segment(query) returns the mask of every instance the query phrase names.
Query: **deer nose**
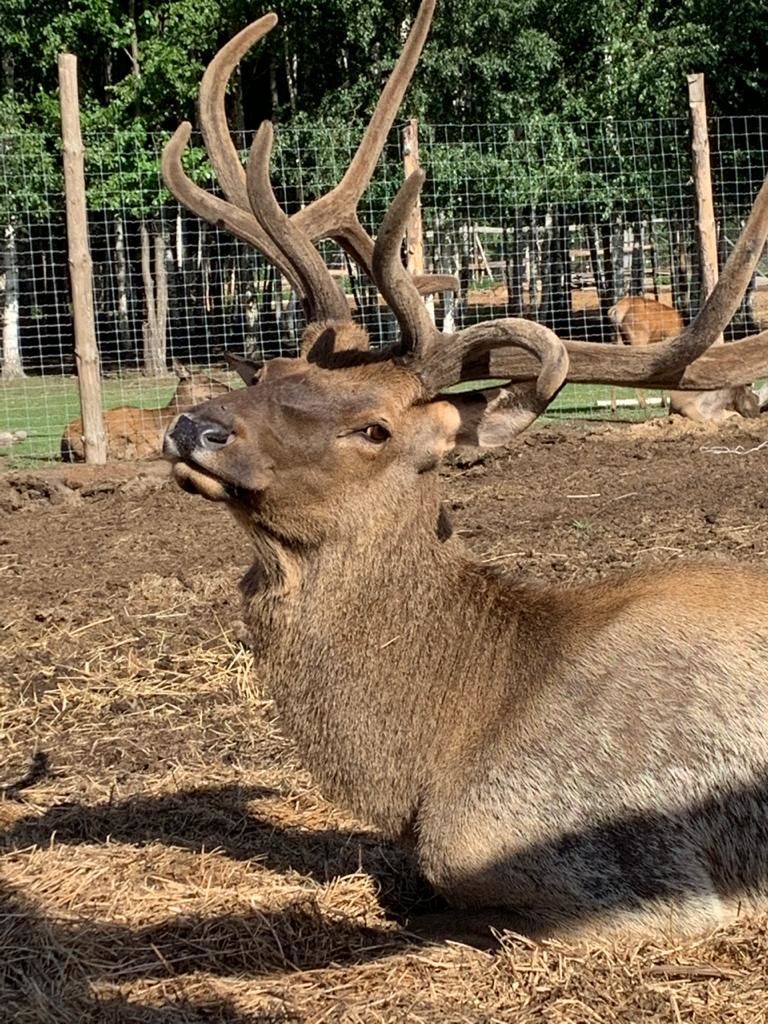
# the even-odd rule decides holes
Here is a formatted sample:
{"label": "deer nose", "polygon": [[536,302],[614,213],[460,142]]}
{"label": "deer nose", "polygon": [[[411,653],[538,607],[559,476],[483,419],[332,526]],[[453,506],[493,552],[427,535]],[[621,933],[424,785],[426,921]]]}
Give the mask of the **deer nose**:
{"label": "deer nose", "polygon": [[192,456],[194,452],[203,450],[210,451],[218,450],[227,444],[231,436],[231,432],[222,425],[203,420],[198,420],[186,414],[180,414],[167,433],[164,442],[164,455],[185,459]]}

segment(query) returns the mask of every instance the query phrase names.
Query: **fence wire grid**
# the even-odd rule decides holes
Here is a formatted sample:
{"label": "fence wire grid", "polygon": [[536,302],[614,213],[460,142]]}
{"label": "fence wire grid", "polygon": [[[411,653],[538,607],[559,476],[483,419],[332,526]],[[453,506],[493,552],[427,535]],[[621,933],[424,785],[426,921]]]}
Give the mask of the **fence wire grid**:
{"label": "fence wire grid", "polygon": [[[687,321],[699,308],[695,202],[687,118],[667,120],[419,126],[420,159],[428,174],[422,197],[425,270],[457,274],[461,284],[459,295],[438,297],[434,306],[438,326],[447,319],[457,327],[499,316],[527,316],[546,323],[566,338],[610,342],[614,336],[605,311],[623,294],[646,295],[676,306]],[[257,252],[181,208],[162,185],[158,162],[165,136],[85,137],[88,221],[93,270],[96,333],[103,367],[105,406],[161,407],[175,393],[174,360],[224,379],[222,350],[262,357],[294,354],[303,323],[301,306],[289,286]],[[0,219],[4,224],[0,301],[3,323],[3,357],[0,384],[0,449],[6,463],[57,458],[63,426],[79,415],[62,183],[57,141],[27,136],[0,137]],[[766,117],[712,119],[709,127],[722,264],[740,231],[766,170]],[[360,130],[286,125],[279,128],[272,165],[277,198],[290,213],[331,189],[342,177],[361,135]],[[335,245],[323,241],[319,250],[378,345],[397,339],[397,324],[376,293]],[[619,392],[618,410],[612,413],[610,388],[567,387],[548,413],[555,416],[646,416],[663,409],[657,392],[646,410],[638,409],[633,391]],[[404,177],[402,134],[394,130],[360,207],[360,219],[372,235]],[[733,338],[756,332],[768,318],[768,284],[764,262],[728,333]],[[197,137],[185,158],[188,173],[207,189],[218,190]],[[235,139],[245,158],[251,137]],[[11,445],[7,435],[27,435]]]}

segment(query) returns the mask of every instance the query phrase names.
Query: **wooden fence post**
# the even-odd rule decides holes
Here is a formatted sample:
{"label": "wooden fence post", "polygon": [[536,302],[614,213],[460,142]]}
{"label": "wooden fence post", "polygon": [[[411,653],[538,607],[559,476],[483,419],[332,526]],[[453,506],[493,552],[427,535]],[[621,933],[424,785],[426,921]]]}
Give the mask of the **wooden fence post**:
{"label": "wooden fence post", "polygon": [[[425,270],[423,228],[420,199],[415,205],[407,222],[405,235],[407,270],[414,275],[423,275]],[[404,174],[406,178],[420,167],[418,129],[418,119],[411,118],[402,130]],[[434,296],[427,296],[425,303],[434,322]]]}
{"label": "wooden fence post", "polygon": [[83,147],[80,124],[77,73],[77,58],[71,54],[60,54],[58,60],[67,234],[74,328],[74,344],[79,388],[85,457],[87,463],[104,464],[107,459],[107,447],[102,406],[100,364],[95,332],[92,267],[88,236]]}
{"label": "wooden fence post", "polygon": [[[697,207],[697,227],[700,262],[701,293],[700,302],[704,303],[716,285],[718,278],[718,247],[712,187],[704,78],[702,73],[687,75],[692,135],[692,164]],[[723,335],[716,339],[715,344],[723,343]]]}

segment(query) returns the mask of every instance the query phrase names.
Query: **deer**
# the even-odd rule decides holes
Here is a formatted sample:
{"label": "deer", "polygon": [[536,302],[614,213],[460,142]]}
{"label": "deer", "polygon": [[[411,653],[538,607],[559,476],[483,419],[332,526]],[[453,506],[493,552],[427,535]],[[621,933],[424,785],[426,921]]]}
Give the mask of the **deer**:
{"label": "deer", "polygon": [[[164,407],[147,409],[135,406],[124,406],[106,411],[104,415],[104,423],[108,447],[108,458],[112,461],[125,461],[160,457],[164,431],[180,411],[194,406],[214,396],[229,392],[228,385],[206,374],[192,372],[180,362],[174,362],[173,367],[178,383],[173,395]],[[78,418],[70,422],[64,429],[60,447],[62,462],[82,462],[85,458],[82,420]]]}
{"label": "deer", "polygon": [[[614,328],[616,343],[634,346],[654,344],[679,336],[684,328],[683,318],[677,309],[655,299],[637,296],[624,296],[607,311]],[[749,384],[709,391],[696,392],[672,390],[667,393],[670,411],[697,422],[720,422],[731,416],[754,418],[760,416],[760,401]],[[644,410],[647,406],[644,394],[638,389],[636,394],[639,407]],[[616,393],[611,389],[611,411],[616,414]]]}
{"label": "deer", "polygon": [[[252,562],[241,583],[243,614],[259,674],[275,702],[281,725],[324,794],[407,849],[448,908],[437,921],[409,920],[418,935],[490,938],[494,928],[533,936],[696,935],[768,904],[768,573],[739,564],[681,564],[568,587],[521,581],[480,562],[451,531],[442,506],[438,466],[457,444],[504,446],[537,420],[566,381],[705,389],[744,384],[768,370],[768,333],[709,349],[735,309],[768,235],[768,178],[718,285],[693,323],[670,341],[607,353],[601,344],[563,340],[541,323],[504,317],[443,335],[428,316],[422,295],[441,281],[412,277],[400,259],[402,237],[423,185],[424,170],[413,171],[391,201],[374,240],[360,227],[356,207],[424,43],[435,0],[423,0],[404,47],[341,184],[291,216],[278,203],[270,179],[271,123],[261,123],[244,168],[228,136],[223,95],[236,62],[277,20],[271,14],[253,23],[213,58],[201,81],[199,111],[204,138],[224,196],[208,195],[187,176],[180,161],[191,127],[184,122],[163,151],[162,168],[167,187],[191,211],[247,237],[300,288],[308,322],[296,357],[234,361],[246,386],[178,414],[163,441],[173,478],[184,491],[224,506],[250,543]],[[320,236],[340,239],[379,291],[400,325],[398,344],[374,351],[314,245]],[[475,393],[447,390],[459,382],[475,382]],[[487,389],[490,377],[510,383]]]}

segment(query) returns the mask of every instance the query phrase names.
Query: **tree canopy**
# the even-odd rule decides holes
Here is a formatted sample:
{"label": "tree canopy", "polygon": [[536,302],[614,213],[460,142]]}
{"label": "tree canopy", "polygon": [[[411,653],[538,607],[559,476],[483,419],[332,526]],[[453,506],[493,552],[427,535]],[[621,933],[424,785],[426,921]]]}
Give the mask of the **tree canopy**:
{"label": "tree canopy", "polygon": [[[439,0],[432,30],[402,110],[402,117],[419,116],[424,125],[461,126],[461,150],[446,127],[443,142],[426,128],[424,142],[439,191],[455,179],[498,178],[498,203],[505,209],[543,191],[567,200],[574,187],[606,187],[591,180],[587,138],[571,134],[570,123],[594,121],[600,147],[619,158],[619,140],[645,118],[686,117],[685,73],[701,69],[707,76],[710,113],[742,116],[759,113],[768,87],[768,5],[758,0],[593,0]],[[156,133],[170,132],[183,118],[196,122],[195,101],[202,71],[219,46],[270,5],[255,8],[249,0],[0,0],[4,32],[0,42],[0,156],[13,180],[5,189],[0,206],[42,210],[59,174],[55,151],[59,129],[57,57],[63,49],[78,54],[83,129],[88,149],[90,203],[96,210],[119,206],[142,216],[160,207],[167,197],[158,180]],[[417,0],[276,0],[279,24],[244,61],[233,77],[228,99],[231,127],[251,131],[266,117],[281,123],[275,158],[280,161],[279,178],[297,203],[334,182],[345,150],[352,147],[398,54],[417,7]],[[200,149],[188,153],[189,172],[201,179],[208,173]],[[472,125],[492,125],[474,151],[468,135]],[[652,168],[655,156],[645,141],[641,155]],[[378,198],[374,181],[372,204],[386,200],[386,185]],[[610,195],[594,198],[607,208]]]}
{"label": "tree canopy", "polygon": [[[583,119],[661,117],[685,113],[684,74],[696,70],[706,72],[712,114],[761,114],[768,84],[768,5],[759,0],[593,0],[442,0],[404,112],[435,123],[517,121],[540,115]],[[56,134],[56,55],[65,48],[79,56],[84,126],[106,131],[171,129],[182,118],[194,119],[195,96],[202,69],[221,43],[262,11],[245,0],[43,0],[1,0],[3,125],[13,124],[14,104],[27,123]],[[346,124],[367,112],[393,62],[416,7],[415,0],[277,0],[280,25],[243,64],[231,94],[234,126],[252,130],[264,116],[283,121],[302,116]]]}

